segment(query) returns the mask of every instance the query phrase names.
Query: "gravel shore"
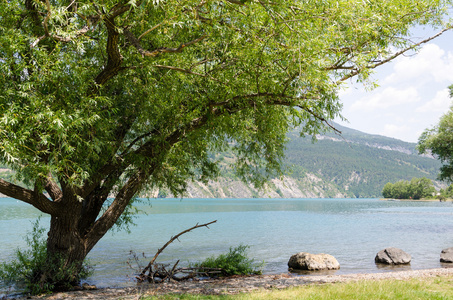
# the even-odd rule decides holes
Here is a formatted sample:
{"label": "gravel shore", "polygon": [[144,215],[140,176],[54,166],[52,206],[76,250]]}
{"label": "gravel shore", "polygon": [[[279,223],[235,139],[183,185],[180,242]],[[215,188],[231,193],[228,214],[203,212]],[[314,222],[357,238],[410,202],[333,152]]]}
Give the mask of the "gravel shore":
{"label": "gravel shore", "polygon": [[94,290],[89,290],[75,291],[60,293],[44,296],[27,297],[27,299],[44,299],[48,300],[67,299],[80,299],[85,300],[92,299],[99,300],[103,299],[114,300],[126,300],[139,299],[141,295],[155,295],[172,293],[213,294],[234,294],[262,289],[281,289],[293,286],[299,286],[307,284],[316,284],[365,280],[373,280],[392,279],[403,280],[413,278],[421,278],[441,276],[453,276],[453,268],[440,268],[436,269],[416,270],[399,271],[382,273],[352,274],[338,275],[322,275],[294,276],[290,274],[265,275],[196,281],[178,282],[174,282],[159,284],[143,284],[135,287],[123,288],[106,288]]}

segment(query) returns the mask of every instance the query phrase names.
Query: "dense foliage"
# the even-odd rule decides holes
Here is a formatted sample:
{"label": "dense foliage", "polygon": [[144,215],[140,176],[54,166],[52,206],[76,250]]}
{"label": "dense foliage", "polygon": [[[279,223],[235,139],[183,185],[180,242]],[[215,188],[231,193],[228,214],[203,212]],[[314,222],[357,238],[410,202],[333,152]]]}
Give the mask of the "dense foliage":
{"label": "dense foliage", "polygon": [[435,196],[436,191],[431,180],[425,177],[421,178],[414,178],[409,181],[400,181],[393,183],[388,182],[384,187],[382,191],[383,198],[404,199],[412,199],[417,200],[423,198],[429,198]]}
{"label": "dense foliage", "polygon": [[[419,139],[419,151],[422,153],[431,153],[438,157],[443,164],[440,170],[439,178],[453,183],[453,106],[442,116],[438,124],[432,128],[423,132]],[[453,84],[450,87],[450,97],[453,97]]]}
{"label": "dense foliage", "polygon": [[[440,27],[440,33],[450,29],[445,15],[452,2],[448,0],[421,0],[364,1],[358,5],[356,0],[296,1],[176,0],[86,1],[14,0],[0,2],[0,163],[7,164],[28,188],[0,179],[0,192],[30,204],[52,217],[47,243],[47,265],[52,266],[64,260],[63,267],[81,270],[83,259],[114,224],[122,223],[135,196],[146,187],[166,187],[174,194],[181,194],[191,178],[205,181],[219,174],[218,162],[209,155],[231,147],[236,154],[235,173],[244,180],[260,185],[271,176],[281,174],[282,159],[287,130],[300,125],[302,134],[315,134],[340,113],[341,106],[337,93],[343,83],[353,77],[366,81],[372,69],[385,63],[428,40],[415,44],[406,35],[415,24]],[[41,285],[57,280],[50,267],[39,279]],[[72,281],[73,275],[59,279],[61,284]]]}

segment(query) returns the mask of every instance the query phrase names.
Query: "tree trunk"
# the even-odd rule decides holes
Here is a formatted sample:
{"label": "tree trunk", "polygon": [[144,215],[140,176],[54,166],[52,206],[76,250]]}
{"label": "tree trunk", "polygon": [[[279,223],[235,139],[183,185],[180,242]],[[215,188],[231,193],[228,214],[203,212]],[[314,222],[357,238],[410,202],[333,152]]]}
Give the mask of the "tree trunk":
{"label": "tree trunk", "polygon": [[50,229],[48,233],[47,248],[47,257],[46,264],[41,271],[38,281],[41,287],[47,285],[51,285],[50,290],[63,290],[67,289],[71,286],[78,285],[80,280],[81,273],[83,270],[83,263],[88,253],[86,246],[86,240],[79,234],[77,223],[77,218],[79,215],[71,213],[63,217],[51,217]]}

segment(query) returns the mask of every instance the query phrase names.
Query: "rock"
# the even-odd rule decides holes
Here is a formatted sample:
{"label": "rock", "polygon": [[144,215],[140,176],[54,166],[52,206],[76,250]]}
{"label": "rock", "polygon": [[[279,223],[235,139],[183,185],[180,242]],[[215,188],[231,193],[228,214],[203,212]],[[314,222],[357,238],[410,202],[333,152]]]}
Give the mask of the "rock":
{"label": "rock", "polygon": [[322,254],[312,254],[304,252],[301,252],[291,256],[290,260],[288,262],[288,267],[293,269],[304,270],[330,270],[339,269],[340,265],[336,259],[332,255],[326,254],[320,253]]}
{"label": "rock", "polygon": [[411,260],[411,255],[398,248],[390,247],[385,249],[378,252],[375,258],[375,262],[378,263],[388,264],[390,265],[409,264]]}
{"label": "rock", "polygon": [[82,289],[85,290],[95,290],[98,288],[94,285],[90,285],[87,283],[83,283],[82,285]]}
{"label": "rock", "polygon": [[441,252],[440,258],[440,262],[447,263],[453,263],[453,247],[448,248],[444,249]]}

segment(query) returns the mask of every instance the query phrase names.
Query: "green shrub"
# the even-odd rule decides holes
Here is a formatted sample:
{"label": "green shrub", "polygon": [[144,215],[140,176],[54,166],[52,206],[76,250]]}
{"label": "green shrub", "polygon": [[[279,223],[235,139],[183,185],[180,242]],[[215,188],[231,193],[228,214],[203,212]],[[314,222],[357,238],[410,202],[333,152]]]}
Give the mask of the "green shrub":
{"label": "green shrub", "polygon": [[248,258],[246,252],[249,246],[245,245],[240,245],[235,248],[230,247],[229,252],[225,254],[222,254],[217,257],[211,257],[198,264],[195,265],[195,267],[200,268],[214,268],[222,269],[222,275],[225,276],[239,275],[260,274],[262,273],[262,267],[265,263],[256,264],[253,259]]}
{"label": "green shrub", "polygon": [[[15,285],[16,290],[28,292],[34,295],[45,293],[49,293],[55,289],[55,284],[51,283],[40,284],[40,278],[44,271],[49,268],[47,260],[47,250],[45,229],[39,225],[40,217],[33,223],[33,228],[31,232],[28,232],[25,239],[30,249],[24,250],[16,249],[16,260],[0,263],[0,280],[9,285]],[[55,279],[62,278],[68,278],[68,274],[75,274],[73,267],[68,268],[64,268],[58,263],[51,268]],[[78,275],[77,281],[84,278],[88,277],[91,273],[92,268],[85,263],[82,270]],[[57,263],[62,260],[56,259]]]}

